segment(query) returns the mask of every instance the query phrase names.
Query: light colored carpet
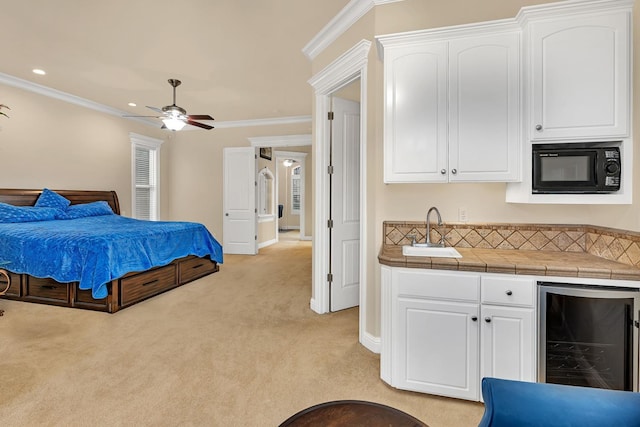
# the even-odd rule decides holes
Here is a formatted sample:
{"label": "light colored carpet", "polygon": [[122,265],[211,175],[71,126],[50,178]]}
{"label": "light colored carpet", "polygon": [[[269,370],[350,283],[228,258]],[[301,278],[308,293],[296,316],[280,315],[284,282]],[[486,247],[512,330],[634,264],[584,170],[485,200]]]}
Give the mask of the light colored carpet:
{"label": "light colored carpet", "polygon": [[0,319],[0,425],[8,426],[277,426],[291,415],[307,407],[323,402],[342,399],[368,400],[398,408],[435,427],[477,426],[483,411],[482,404],[395,390],[379,379],[379,355],[371,353],[358,342],[358,308],[320,316],[309,309],[311,282],[311,242],[285,241],[262,250],[258,256],[227,255],[219,272],[112,315],[103,313],[2,300],[0,306],[7,311]]}

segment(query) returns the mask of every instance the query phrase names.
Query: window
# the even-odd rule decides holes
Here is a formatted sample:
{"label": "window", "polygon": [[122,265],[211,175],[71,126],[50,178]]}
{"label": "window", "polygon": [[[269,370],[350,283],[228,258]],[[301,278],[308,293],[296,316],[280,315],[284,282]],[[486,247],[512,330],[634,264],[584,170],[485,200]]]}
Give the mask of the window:
{"label": "window", "polygon": [[297,166],[292,169],[291,174],[291,214],[296,215],[300,215],[301,203],[301,166]]}
{"label": "window", "polygon": [[132,146],[132,217],[139,219],[152,220],[159,220],[159,155],[160,147],[163,141],[141,135],[131,133],[130,138]]}
{"label": "window", "polygon": [[270,170],[266,167],[259,172],[258,179],[258,212],[259,220],[265,220],[272,219],[274,212],[274,176]]}

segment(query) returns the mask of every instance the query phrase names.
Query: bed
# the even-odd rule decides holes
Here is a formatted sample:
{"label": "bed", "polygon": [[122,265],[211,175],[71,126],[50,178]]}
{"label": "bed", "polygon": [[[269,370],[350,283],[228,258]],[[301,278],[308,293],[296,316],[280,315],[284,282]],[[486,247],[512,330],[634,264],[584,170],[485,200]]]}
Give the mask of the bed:
{"label": "bed", "polygon": [[[112,191],[92,191],[0,189],[0,261],[9,273],[10,282],[3,284],[0,276],[0,288],[9,287],[3,298],[114,313],[124,308],[217,271],[222,260],[222,247],[202,224],[190,222],[166,221],[142,221],[121,216],[117,195]],[[54,205],[63,201],[63,207]]]}

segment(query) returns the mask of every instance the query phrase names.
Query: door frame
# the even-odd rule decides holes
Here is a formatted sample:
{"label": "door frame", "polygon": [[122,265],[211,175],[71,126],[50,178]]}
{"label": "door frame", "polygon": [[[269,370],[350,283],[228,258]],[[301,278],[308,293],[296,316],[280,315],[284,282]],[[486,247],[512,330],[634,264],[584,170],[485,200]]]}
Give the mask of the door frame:
{"label": "door frame", "polygon": [[315,102],[314,122],[315,126],[314,165],[314,229],[312,251],[312,294],[310,306],[313,311],[321,314],[328,313],[330,309],[329,285],[327,279],[329,271],[329,230],[327,226],[330,215],[328,202],[330,195],[329,177],[328,173],[329,159],[330,125],[327,119],[331,106],[331,97],[333,93],[360,78],[360,255],[360,281],[359,342],[373,352],[379,352],[380,340],[366,333],[367,315],[367,274],[368,264],[366,256],[368,242],[366,230],[367,228],[366,213],[367,207],[366,170],[367,112],[367,73],[368,57],[372,42],[366,40],[362,40],[315,75],[308,82],[314,88]]}

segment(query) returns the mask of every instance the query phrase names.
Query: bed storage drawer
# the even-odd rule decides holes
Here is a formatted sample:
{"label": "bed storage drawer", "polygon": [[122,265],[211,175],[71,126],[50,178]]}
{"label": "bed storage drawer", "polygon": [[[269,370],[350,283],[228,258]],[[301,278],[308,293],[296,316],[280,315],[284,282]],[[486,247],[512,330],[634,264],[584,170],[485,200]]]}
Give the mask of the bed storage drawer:
{"label": "bed storage drawer", "polygon": [[215,271],[216,267],[216,263],[207,258],[190,257],[178,263],[179,284],[182,284],[191,281]]}
{"label": "bed storage drawer", "polygon": [[25,276],[26,283],[25,290],[25,299],[30,300],[39,300],[44,302],[68,304],[69,302],[69,286],[65,283],[61,283],[49,278],[38,278],[30,276]]}
{"label": "bed storage drawer", "polygon": [[10,297],[18,297],[22,296],[21,281],[21,275],[9,272],[7,272],[10,281],[10,285],[7,290],[7,281],[4,275],[0,275],[0,292],[6,289],[5,296]]}
{"label": "bed storage drawer", "polygon": [[[109,308],[108,303],[109,298],[107,297],[100,299],[94,299],[92,295],[92,290],[80,290],[77,283],[74,288],[73,305],[75,307],[83,308],[102,311],[108,311]],[[111,287],[111,284],[108,284],[109,288]]]}
{"label": "bed storage drawer", "polygon": [[121,305],[123,307],[177,286],[176,275],[176,264],[169,264],[169,265],[148,271],[143,273],[130,276],[126,276],[120,280]]}

